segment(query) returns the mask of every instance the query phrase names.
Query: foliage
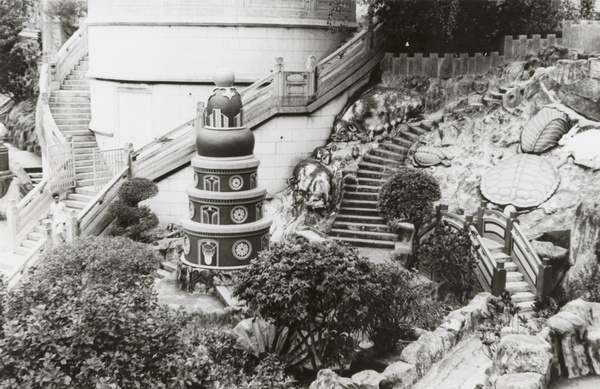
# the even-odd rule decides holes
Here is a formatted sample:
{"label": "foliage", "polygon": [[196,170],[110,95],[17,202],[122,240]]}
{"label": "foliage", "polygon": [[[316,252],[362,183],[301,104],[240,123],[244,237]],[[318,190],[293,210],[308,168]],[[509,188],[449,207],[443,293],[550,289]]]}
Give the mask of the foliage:
{"label": "foliage", "polygon": [[542,297],[536,296],[535,300],[533,304],[534,313],[534,317],[545,319],[547,319],[553,316],[559,312],[563,304],[562,304],[556,299],[547,295]]}
{"label": "foliage", "polygon": [[474,271],[477,265],[477,261],[473,252],[471,239],[468,230],[458,230],[449,226],[447,222],[443,221],[421,244],[420,253],[420,262],[429,269],[435,272],[444,280],[449,289],[460,302],[465,302],[472,298],[478,281]]}
{"label": "foliage", "polygon": [[16,102],[24,101],[33,97],[36,93],[38,73],[37,64],[40,54],[40,48],[37,41],[21,41],[18,35],[25,26],[33,4],[33,0],[5,0],[0,2],[0,93],[7,95]]}
{"label": "foliage", "polygon": [[52,0],[48,2],[45,12],[51,17],[57,18],[60,22],[63,39],[64,40],[68,39],[79,27],[79,20],[87,14],[87,1],[79,0]]}
{"label": "foliage", "polygon": [[139,202],[155,196],[158,192],[158,188],[156,184],[150,180],[143,178],[135,177],[124,183],[119,190],[119,199],[110,205],[109,210],[109,215],[115,220],[113,225],[109,230],[109,235],[116,236],[124,236],[136,241],[148,242],[152,240],[151,230],[157,226],[159,222],[155,213],[147,206],[138,206]]}
{"label": "foliage", "polygon": [[157,305],[156,297],[152,292],[152,273],[157,267],[158,260],[154,250],[122,238],[86,238],[53,250],[42,260],[39,268],[30,273],[20,286],[9,293],[6,306],[6,321],[4,336],[0,343],[0,387],[58,388],[63,387],[91,388],[104,387],[134,388],[138,387],[175,388],[197,387],[191,383],[204,384],[208,379],[209,361],[198,352],[198,339],[187,339],[178,331],[185,320],[183,313],[173,313]]}
{"label": "foliage", "polygon": [[521,330],[520,321],[526,321],[518,315],[520,308],[512,300],[509,291],[504,291],[501,296],[495,297],[488,302],[487,312],[483,313],[483,320],[478,329],[483,346],[483,350],[488,358],[493,359],[498,344],[501,338],[501,333],[502,329],[510,325],[517,333]]}
{"label": "foliage", "polygon": [[440,324],[442,320],[441,310],[438,303],[424,297],[421,289],[415,286],[415,278],[413,274],[395,264],[379,264],[372,267],[370,274],[370,281],[364,284],[361,292],[364,308],[362,320],[365,324],[365,331],[377,349],[384,352],[394,349],[398,340],[402,339],[413,327],[417,327],[432,330]]}
{"label": "foliage", "polygon": [[581,18],[595,17],[592,0],[583,0],[579,9],[571,8],[571,0],[362,0],[368,7],[368,18],[372,21],[387,22],[385,26],[388,36],[391,51],[410,52],[438,52],[442,53],[477,52],[487,52],[497,48],[505,35],[523,35],[556,33],[560,31],[560,22],[566,18],[577,20]]}
{"label": "foliage", "polygon": [[9,142],[14,146],[22,150],[25,150],[41,154],[41,152],[35,128],[35,118],[36,100],[27,100],[17,103],[10,101],[0,110],[0,122],[4,123],[8,131],[5,136],[5,141]]}
{"label": "foliage", "polygon": [[414,266],[418,257],[420,228],[433,214],[433,203],[441,198],[441,191],[439,185],[431,175],[422,170],[403,167],[382,186],[379,195],[379,201],[378,206],[380,214],[384,219],[394,222],[404,220],[411,222],[414,227],[411,258],[407,264],[409,268]]}
{"label": "foliage", "polygon": [[290,328],[290,332],[297,334],[306,347],[313,369],[323,366],[343,366],[352,359],[354,352],[354,345],[350,334],[362,328],[361,317],[364,317],[361,292],[361,285],[370,282],[369,265],[364,259],[358,258],[354,249],[333,242],[276,245],[268,252],[264,252],[239,274],[236,280],[234,296],[246,301],[249,307],[266,320],[273,320],[276,325]]}
{"label": "foliage", "polygon": [[600,302],[600,241],[598,241],[595,248],[596,261],[588,261],[580,270],[576,277],[571,277],[572,281],[569,282],[568,291],[569,300],[573,300],[578,298],[582,298],[587,301],[592,302]]}

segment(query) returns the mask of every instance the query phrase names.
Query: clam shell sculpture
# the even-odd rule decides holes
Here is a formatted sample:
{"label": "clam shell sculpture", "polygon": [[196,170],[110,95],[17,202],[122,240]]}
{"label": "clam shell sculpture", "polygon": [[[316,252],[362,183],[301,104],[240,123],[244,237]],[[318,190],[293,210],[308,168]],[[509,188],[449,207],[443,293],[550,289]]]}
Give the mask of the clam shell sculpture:
{"label": "clam shell sculpture", "polygon": [[542,157],[530,154],[519,154],[502,161],[484,173],[481,183],[481,193],[490,201],[499,205],[512,205],[518,208],[528,208],[538,206],[552,196],[559,184],[560,180],[557,170]]}
{"label": "clam shell sculpture", "polygon": [[413,161],[415,165],[420,166],[433,166],[441,163],[446,166],[450,165],[447,157],[441,149],[435,147],[427,146],[422,146],[417,148],[413,156]]}
{"label": "clam shell sculpture", "polygon": [[521,134],[521,150],[526,153],[539,154],[555,146],[563,135],[569,131],[569,121],[564,113],[554,108],[544,107],[525,125]]}

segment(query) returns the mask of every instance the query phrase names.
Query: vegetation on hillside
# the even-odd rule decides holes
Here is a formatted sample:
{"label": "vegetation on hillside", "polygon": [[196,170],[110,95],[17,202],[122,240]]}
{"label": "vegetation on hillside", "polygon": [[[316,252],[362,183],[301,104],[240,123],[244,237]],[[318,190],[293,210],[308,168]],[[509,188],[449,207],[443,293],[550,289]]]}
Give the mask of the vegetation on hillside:
{"label": "vegetation on hillside", "polygon": [[560,32],[562,20],[596,19],[598,15],[594,10],[594,0],[582,0],[578,9],[570,0],[361,0],[368,8],[368,19],[372,22],[386,22],[385,27],[388,33],[390,51],[399,52],[437,52],[441,53],[488,52],[498,49],[505,35],[544,34]]}

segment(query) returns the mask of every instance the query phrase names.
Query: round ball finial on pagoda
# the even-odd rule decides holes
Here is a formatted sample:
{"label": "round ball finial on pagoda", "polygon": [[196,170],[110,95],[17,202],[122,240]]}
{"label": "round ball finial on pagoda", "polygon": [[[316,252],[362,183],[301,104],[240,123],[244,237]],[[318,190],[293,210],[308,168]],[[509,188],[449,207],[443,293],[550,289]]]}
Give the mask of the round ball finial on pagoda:
{"label": "round ball finial on pagoda", "polygon": [[228,68],[223,67],[219,68],[215,71],[214,78],[214,82],[217,87],[232,87],[235,81],[235,74]]}
{"label": "round ball finial on pagoda", "polygon": [[215,76],[215,88],[207,101],[205,108],[198,110],[196,146],[197,154],[192,160],[194,175],[194,185],[187,190],[189,201],[189,215],[182,220],[184,235],[184,250],[178,268],[178,279],[182,288],[193,291],[195,284],[203,279],[202,272],[206,270],[236,270],[249,265],[251,260],[257,257],[258,252],[268,248],[270,233],[271,219],[263,213],[266,190],[258,186],[257,173],[259,161],[253,154],[255,141],[252,132],[244,126],[242,120],[243,106],[241,97],[232,85],[235,77],[230,70],[219,70]]}

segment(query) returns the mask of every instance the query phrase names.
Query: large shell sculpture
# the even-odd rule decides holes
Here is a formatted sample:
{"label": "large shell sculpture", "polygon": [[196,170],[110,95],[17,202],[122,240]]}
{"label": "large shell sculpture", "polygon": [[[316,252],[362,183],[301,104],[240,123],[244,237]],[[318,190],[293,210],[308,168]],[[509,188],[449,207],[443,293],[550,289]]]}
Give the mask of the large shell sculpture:
{"label": "large shell sculpture", "polygon": [[525,153],[540,154],[555,146],[563,135],[569,131],[570,124],[566,114],[554,108],[544,107],[525,125],[521,134],[521,150]]}
{"label": "large shell sculpture", "polygon": [[417,148],[413,156],[413,164],[417,166],[433,166],[441,163],[445,166],[450,166],[448,159],[444,152],[440,149],[435,147],[427,146],[422,146]]}
{"label": "large shell sculpture", "polygon": [[518,154],[500,162],[484,173],[481,183],[481,193],[490,201],[499,205],[512,205],[518,208],[528,208],[538,206],[552,196],[558,187],[560,179],[556,168],[540,156],[529,154]]}

